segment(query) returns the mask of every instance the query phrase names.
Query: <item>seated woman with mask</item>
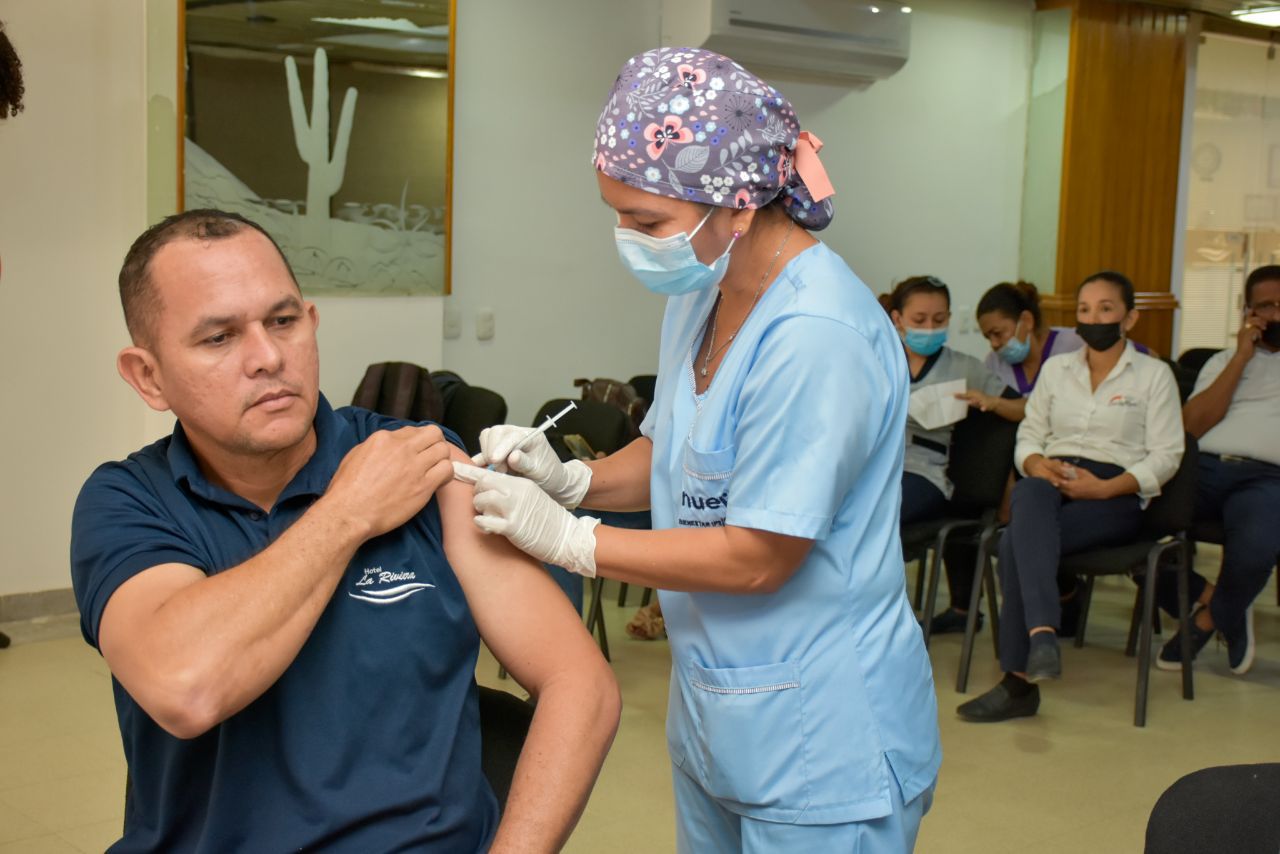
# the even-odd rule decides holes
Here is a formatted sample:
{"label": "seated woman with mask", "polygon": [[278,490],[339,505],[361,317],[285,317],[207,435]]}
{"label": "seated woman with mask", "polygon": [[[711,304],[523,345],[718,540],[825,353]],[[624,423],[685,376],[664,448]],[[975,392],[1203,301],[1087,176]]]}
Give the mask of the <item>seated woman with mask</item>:
{"label": "seated woman with mask", "polygon": [[[965,381],[966,389],[962,396],[972,405],[979,395],[987,408],[1012,421],[1021,420],[1022,408],[1017,395],[973,357],[945,346],[950,315],[950,297],[947,285],[933,276],[915,276],[900,282],[890,296],[890,316],[904,343],[913,395],[931,385],[958,380]],[[949,459],[952,424],[927,430],[914,416],[908,415],[901,520],[904,524],[936,517],[943,512],[952,490],[945,473]]]}
{"label": "seated woman with mask", "polygon": [[[1034,388],[1044,362],[1052,356],[1076,351],[1086,346],[1074,329],[1063,327],[1048,327],[1043,323],[1037,290],[1034,284],[1020,281],[1016,283],[1001,282],[984,293],[977,306],[976,317],[978,327],[993,349],[984,360],[984,367],[1025,399]],[[945,556],[946,573],[952,606],[933,617],[931,633],[940,634],[964,631],[974,576],[977,544],[969,541],[956,541],[948,545]],[[1077,606],[1075,579],[1068,577],[1060,585],[1064,608],[1068,610]],[[965,395],[971,406],[988,410],[992,402],[982,392],[972,391]],[[1064,611],[1064,628],[1074,627],[1073,615]],[[978,626],[983,625],[980,613]]]}
{"label": "seated woman with mask", "polygon": [[1139,352],[1124,336],[1137,323],[1133,284],[1121,274],[1103,271],[1087,278],[1077,289],[1077,331],[1087,348],[1044,363],[1018,432],[1014,463],[1024,476],[1013,489],[1010,521],[998,547],[1002,597],[999,646],[1004,679],[987,693],[958,707],[959,717],[972,722],[992,722],[1036,714],[1039,704],[1038,682],[1061,676],[1061,660],[1057,637],[1061,619],[1057,579],[1060,556],[1128,541],[1139,531],[1143,509],[1175,473],[1185,446],[1178,390],[1171,370],[1158,359]]}
{"label": "seated woman with mask", "polygon": [[1001,282],[986,291],[979,302],[976,312],[978,327],[993,349],[984,362],[985,367],[1025,398],[1034,387],[1043,363],[1052,356],[1081,350],[1085,345],[1075,330],[1064,327],[1047,327],[1043,322],[1039,302],[1039,294],[1034,284],[1020,281],[1016,283]]}

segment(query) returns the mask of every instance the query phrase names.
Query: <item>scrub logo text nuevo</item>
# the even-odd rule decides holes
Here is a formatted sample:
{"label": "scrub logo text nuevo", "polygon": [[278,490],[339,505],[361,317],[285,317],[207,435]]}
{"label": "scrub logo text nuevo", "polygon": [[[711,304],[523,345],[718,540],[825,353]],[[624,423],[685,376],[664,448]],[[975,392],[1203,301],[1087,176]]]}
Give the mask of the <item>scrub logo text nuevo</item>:
{"label": "scrub logo text nuevo", "polygon": [[[729,505],[727,491],[718,496],[693,496],[682,490],[681,501],[681,511],[726,511]],[[721,527],[725,525],[724,516],[719,514],[719,517],[710,519],[694,518],[677,518],[677,524],[684,527]]]}

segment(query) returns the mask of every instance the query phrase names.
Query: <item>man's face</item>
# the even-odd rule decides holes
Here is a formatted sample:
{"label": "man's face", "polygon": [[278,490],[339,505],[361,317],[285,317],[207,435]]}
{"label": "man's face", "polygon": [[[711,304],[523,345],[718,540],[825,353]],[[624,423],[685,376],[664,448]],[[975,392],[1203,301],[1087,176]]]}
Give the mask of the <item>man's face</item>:
{"label": "man's face", "polygon": [[[1280,322],[1280,280],[1266,280],[1255,284],[1250,295],[1250,303],[1246,308],[1246,316],[1254,316],[1263,324]],[[1258,344],[1268,350],[1276,349],[1261,340]]]}
{"label": "man's face", "polygon": [[309,436],[318,400],[317,314],[314,305],[303,300],[276,248],[260,234],[248,228],[235,236],[209,241],[181,238],[159,249],[150,266],[150,280],[160,299],[160,310],[151,327],[159,407],[172,410],[199,451],[237,456],[269,454],[293,448]]}

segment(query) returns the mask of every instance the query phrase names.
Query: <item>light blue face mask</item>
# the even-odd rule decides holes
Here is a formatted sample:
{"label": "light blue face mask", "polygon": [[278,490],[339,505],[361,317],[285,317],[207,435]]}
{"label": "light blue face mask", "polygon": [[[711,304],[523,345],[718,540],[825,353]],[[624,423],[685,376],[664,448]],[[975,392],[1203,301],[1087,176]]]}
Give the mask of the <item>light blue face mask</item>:
{"label": "light blue face mask", "polygon": [[1018,340],[1017,335],[1019,323],[1015,325],[1015,329],[1012,337],[996,351],[1000,359],[1011,365],[1015,365],[1023,363],[1029,354],[1031,347],[1031,335],[1025,340]]}
{"label": "light blue face mask", "polygon": [[903,337],[904,343],[907,348],[918,355],[926,357],[932,356],[940,350],[946,342],[948,329],[945,327],[930,329],[911,328],[907,327]]}
{"label": "light blue face mask", "polygon": [[680,233],[666,238],[656,238],[632,229],[615,228],[615,241],[622,264],[651,291],[666,296],[676,296],[715,286],[724,278],[729,262],[729,254],[737,238],[732,238],[725,252],[710,265],[701,262],[692,248],[691,240],[715,211],[713,207],[691,233]]}

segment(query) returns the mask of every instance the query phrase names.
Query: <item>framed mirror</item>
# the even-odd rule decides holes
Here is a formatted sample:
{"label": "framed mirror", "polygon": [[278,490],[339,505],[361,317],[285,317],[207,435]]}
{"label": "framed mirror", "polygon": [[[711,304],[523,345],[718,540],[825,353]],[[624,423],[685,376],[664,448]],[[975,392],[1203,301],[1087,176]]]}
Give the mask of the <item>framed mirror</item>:
{"label": "framed mirror", "polygon": [[214,207],[238,212],[260,223],[281,245],[307,295],[438,295],[448,293],[452,134],[454,0],[183,0],[184,77],[182,86],[184,140],[179,163],[184,208]]}

